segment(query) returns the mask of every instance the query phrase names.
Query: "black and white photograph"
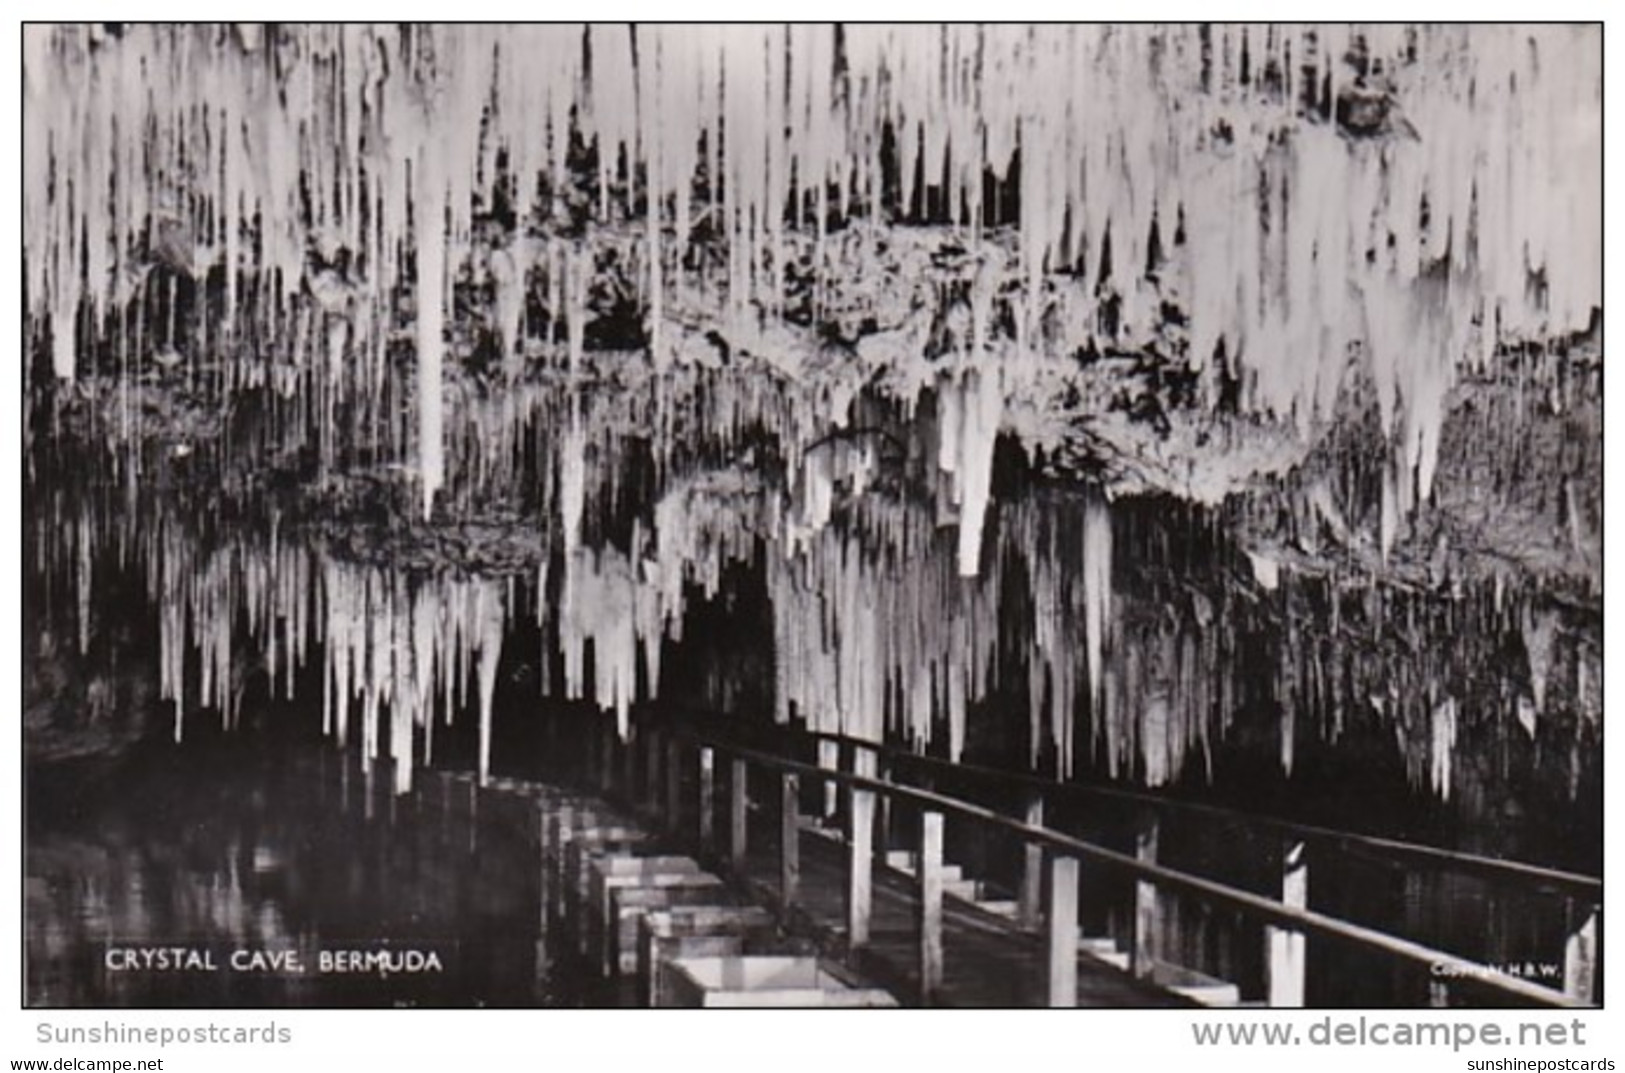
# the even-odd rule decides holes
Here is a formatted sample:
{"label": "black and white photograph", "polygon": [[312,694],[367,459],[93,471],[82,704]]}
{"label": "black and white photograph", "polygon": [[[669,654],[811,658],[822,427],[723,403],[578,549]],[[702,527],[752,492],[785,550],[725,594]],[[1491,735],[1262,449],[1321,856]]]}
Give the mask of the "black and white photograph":
{"label": "black and white photograph", "polygon": [[1048,1007],[1204,1011],[1537,1011],[1603,1005],[1603,26],[1583,23],[89,23],[21,26],[21,586],[20,993],[27,1011],[255,1011],[245,1025],[303,1009]]}

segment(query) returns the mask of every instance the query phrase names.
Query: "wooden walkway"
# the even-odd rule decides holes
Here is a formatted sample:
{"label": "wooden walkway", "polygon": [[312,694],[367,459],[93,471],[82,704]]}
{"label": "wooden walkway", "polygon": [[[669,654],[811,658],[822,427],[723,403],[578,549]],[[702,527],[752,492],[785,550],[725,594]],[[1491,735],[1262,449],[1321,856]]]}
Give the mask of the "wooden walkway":
{"label": "wooden walkway", "polygon": [[[754,809],[749,819],[751,843],[742,868],[682,831],[662,830],[661,816],[647,803],[558,789],[545,784],[502,778],[480,788],[466,773],[445,774],[430,794],[474,839],[473,809],[483,814],[483,824],[499,823],[536,842],[549,860],[545,867],[556,879],[544,885],[542,915],[555,935],[544,944],[551,949],[537,971],[582,977],[568,982],[568,991],[599,996],[588,1004],[639,1004],[648,983],[616,977],[597,950],[607,939],[589,904],[546,891],[548,886],[574,887],[569,859],[548,845],[542,830],[549,824],[589,825],[617,833],[617,852],[656,861],[681,852],[714,869],[729,885],[711,900],[720,905],[766,907],[776,918],[780,939],[759,948],[770,952],[813,953],[860,985],[886,990],[901,1004],[981,1008],[1047,1006],[1045,942],[1011,920],[950,895],[944,898],[942,986],[931,996],[920,995],[919,881],[907,872],[877,863],[874,873],[870,941],[855,953],[847,948],[847,848],[839,832],[804,821],[798,841],[799,873],[795,904],[786,912],[781,899],[781,846],[771,829],[776,818]],[[1078,1006],[1109,1008],[1196,1006],[1182,995],[1140,979],[1088,952],[1078,954]],[[565,945],[561,948],[558,928],[567,923]]]}
{"label": "wooden walkway", "polygon": [[[1046,953],[1041,936],[1021,930],[1014,921],[948,895],[943,912],[943,983],[929,1004],[953,1007],[1038,1007],[1046,1005]],[[911,875],[892,868],[875,869],[870,941],[853,961],[852,968],[906,1004],[921,1004],[917,883]],[[811,938],[831,958],[846,956],[846,849],[835,832],[804,825],[800,846],[800,880],[796,904],[783,924],[792,932]],[[1086,952],[1078,955],[1078,1006],[1117,1008],[1196,1006],[1191,999],[1146,981]],[[780,866],[778,841],[763,837],[748,855],[743,879],[755,901],[775,906],[779,898]]]}
{"label": "wooden walkway", "polygon": [[[557,922],[576,934],[580,955],[553,966],[569,975],[600,974],[615,1002],[678,998],[689,1005],[910,1005],[985,1008],[1060,1007],[1304,1006],[1305,939],[1313,938],[1386,959],[1393,972],[1428,973],[1427,1005],[1447,1005],[1457,987],[1522,1006],[1584,1006],[1584,998],[1509,977],[1467,977],[1472,964],[1461,957],[1304,908],[1300,858],[1283,854],[1282,896],[1271,898],[1157,864],[1155,827],[1129,854],[1055,831],[1029,801],[1024,820],[959,798],[875,777],[875,755],[853,751],[850,771],[816,766],[677,730],[647,728],[622,742],[609,724],[554,757],[553,783],[451,774],[441,788],[448,811],[468,811],[471,853],[482,801],[514,800],[541,853],[543,933]],[[1251,927],[1266,959],[1263,984],[1226,981],[1191,968],[1159,938],[1158,895],[1163,889],[1207,902]],[[960,835],[981,830],[1011,842],[1024,856],[1011,891],[1010,878],[978,880],[944,857],[951,825]],[[1082,912],[1080,876],[1125,880],[1090,895],[1118,898],[1129,913],[1104,922],[1118,937],[1082,935],[1082,924],[1101,925],[1100,905]],[[1438,965],[1462,970],[1461,981],[1436,982]],[[975,841],[956,843],[975,869]]]}

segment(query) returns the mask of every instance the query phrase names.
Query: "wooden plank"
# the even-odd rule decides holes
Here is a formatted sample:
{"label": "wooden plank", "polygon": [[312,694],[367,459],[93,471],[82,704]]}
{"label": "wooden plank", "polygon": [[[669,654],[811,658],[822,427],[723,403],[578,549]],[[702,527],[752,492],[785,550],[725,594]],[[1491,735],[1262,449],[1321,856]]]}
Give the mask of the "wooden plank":
{"label": "wooden plank", "polygon": [[[1154,883],[1141,880],[1135,882],[1135,910],[1133,920],[1133,938],[1131,950],[1131,973],[1138,978],[1147,978],[1151,976],[1159,952],[1157,948],[1161,923],[1157,889]],[[1159,821],[1155,812],[1145,811],[1140,817],[1136,834],[1136,859],[1144,863],[1155,864],[1157,859]]]}
{"label": "wooden plank", "polygon": [[1595,904],[1577,903],[1571,900],[1569,904],[1570,933],[1565,945],[1564,981],[1563,992],[1578,1001],[1595,1004],[1595,995],[1600,907]]}
{"label": "wooden plank", "polygon": [[713,848],[715,811],[715,752],[710,746],[702,746],[699,750],[699,836],[702,846],[708,850]]}
{"label": "wooden plank", "polygon": [[933,1005],[942,987],[943,975],[943,872],[944,814],[926,809],[921,815],[920,862],[918,874],[920,909],[919,961],[920,967],[920,1000],[923,1005]]}
{"label": "wooden plank", "polygon": [[730,848],[732,862],[736,870],[743,872],[748,848],[748,773],[746,760],[735,758],[731,763],[730,796]]}
{"label": "wooden plank", "polygon": [[799,837],[800,815],[799,797],[800,785],[799,775],[791,771],[781,774],[781,830],[780,834],[781,866],[781,907],[787,911],[795,905],[799,894],[800,870]]}
{"label": "wooden plank", "polygon": [[847,913],[848,951],[858,950],[870,941],[873,904],[873,883],[875,796],[874,791],[854,788],[849,792]]}
{"label": "wooden plank", "polygon": [[1048,1003],[1050,1007],[1075,1008],[1077,1004],[1078,942],[1078,899],[1079,863],[1077,858],[1056,854],[1049,857],[1050,901],[1048,919],[1047,955],[1048,969]]}
{"label": "wooden plank", "polygon": [[[1302,1008],[1305,1001],[1306,935],[1298,930],[1266,926],[1268,993],[1268,1005],[1273,1008]],[[1283,847],[1281,889],[1282,903],[1288,907],[1301,910],[1307,908],[1308,874],[1306,846],[1303,841],[1290,841]]]}
{"label": "wooden plank", "polygon": [[[1023,853],[1023,867],[1019,889],[1018,910],[1018,921],[1024,929],[1036,932],[1041,928],[1043,919],[1042,894],[1044,855],[1042,846],[1035,843],[1026,843]],[[1043,827],[1045,820],[1045,803],[1042,794],[1035,791],[1029,793],[1025,804],[1024,822],[1030,826]]]}

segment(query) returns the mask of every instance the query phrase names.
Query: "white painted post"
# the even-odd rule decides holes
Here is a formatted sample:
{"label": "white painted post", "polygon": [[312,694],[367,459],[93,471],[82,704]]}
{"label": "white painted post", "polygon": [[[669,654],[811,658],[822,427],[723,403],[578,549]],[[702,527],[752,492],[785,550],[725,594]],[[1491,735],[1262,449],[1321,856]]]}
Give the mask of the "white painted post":
{"label": "white painted post", "polygon": [[[817,746],[818,754],[818,765],[822,770],[839,771],[840,767],[839,759],[840,744],[837,740],[819,739]],[[832,821],[838,813],[839,799],[839,785],[833,781],[825,780],[823,791],[823,807],[822,816],[825,821]]]}
{"label": "white painted post", "polygon": [[[1152,974],[1158,953],[1159,932],[1161,923],[1157,889],[1154,883],[1141,880],[1135,883],[1135,912],[1133,920],[1133,941],[1131,951],[1131,971],[1136,978],[1148,978]],[[1142,815],[1136,837],[1136,858],[1143,863],[1155,864],[1157,860],[1159,823],[1157,815],[1149,811]]]}
{"label": "white painted post", "polygon": [[[879,853],[884,855],[891,849],[893,830],[891,797],[882,795],[878,801],[879,819],[877,841]],[[891,767],[890,763],[880,764],[877,756],[877,778],[887,782],[891,781]]]}
{"label": "white painted post", "polygon": [[1057,1008],[1074,1008],[1077,1004],[1078,904],[1079,863],[1076,858],[1052,854],[1049,859],[1050,889],[1047,954],[1048,966],[1048,1005]]}
{"label": "white painted post", "polygon": [[[1268,1005],[1273,1008],[1302,1008],[1305,1001],[1306,937],[1301,930],[1266,925],[1267,949]],[[1306,846],[1302,841],[1289,841],[1283,850],[1281,889],[1282,902],[1288,908],[1303,909],[1307,907],[1308,873]]]}
{"label": "white painted post", "polygon": [[[1040,843],[1027,842],[1023,851],[1023,867],[1019,890],[1018,921],[1025,930],[1035,932],[1042,926],[1043,917],[1042,896],[1044,853]],[[1040,791],[1031,790],[1026,800],[1024,820],[1029,826],[1042,827],[1045,821],[1045,801]]]}
{"label": "white painted post", "polygon": [[849,950],[857,950],[870,941],[872,903],[873,838],[875,813],[875,796],[873,790],[854,788],[851,792],[849,805],[847,918]]}
{"label": "white painted post", "polygon": [[1594,904],[1575,903],[1571,900],[1569,905],[1570,933],[1565,944],[1564,983],[1563,989],[1565,994],[1577,1000],[1590,1004],[1595,1004],[1595,985],[1600,907]]}
{"label": "white painted post", "polygon": [[943,903],[944,889],[943,860],[945,823],[943,813],[927,810],[921,814],[920,863],[918,874],[920,906],[920,998],[922,1005],[932,1005],[943,985]]}
{"label": "white painted post", "polygon": [[736,872],[743,873],[748,849],[748,774],[746,761],[736,757],[731,763],[730,796],[730,846],[732,862]]}
{"label": "white painted post", "polygon": [[[848,805],[848,869],[847,902],[848,947],[850,953],[868,944],[871,934],[876,796],[873,790],[854,787],[850,790]],[[876,752],[868,747],[854,744],[852,754],[853,775],[874,779],[878,758]]]}
{"label": "white painted post", "polygon": [[796,902],[799,892],[800,865],[799,860],[799,776],[793,772],[786,772],[781,775],[781,906],[787,913]]}

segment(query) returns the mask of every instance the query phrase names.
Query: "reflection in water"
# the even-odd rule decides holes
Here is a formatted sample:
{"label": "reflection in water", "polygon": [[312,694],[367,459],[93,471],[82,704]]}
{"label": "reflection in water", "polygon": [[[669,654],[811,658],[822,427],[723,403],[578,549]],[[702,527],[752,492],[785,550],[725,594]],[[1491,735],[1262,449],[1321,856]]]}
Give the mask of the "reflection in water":
{"label": "reflection in water", "polygon": [[[289,496],[268,496],[252,515],[197,516],[180,488],[134,488],[119,502],[70,483],[42,495],[32,531],[36,585],[75,600],[45,599],[48,637],[74,637],[104,658],[151,606],[158,621],[157,682],[177,741],[197,722],[234,727],[247,682],[261,680],[274,695],[321,707],[323,732],[371,761],[389,759],[396,792],[406,793],[450,726],[473,721],[481,776],[494,762],[494,699],[504,664],[520,665],[535,699],[589,699],[625,727],[636,702],[775,714],[779,722],[1081,777],[1218,794],[1246,807],[1586,866],[1595,862],[1600,656],[1585,613],[1551,598],[1538,582],[1494,572],[1454,577],[1440,590],[1344,576],[1239,546],[1232,513],[1154,498],[1107,499],[1100,491],[1006,473],[967,561],[968,490],[949,469],[959,395],[949,390],[913,417],[884,410],[802,452],[790,479],[697,456],[678,473],[643,472],[638,448],[590,411],[577,420],[593,431],[524,453],[515,472],[553,475],[541,494],[485,521],[379,525]],[[712,378],[696,394],[730,398],[741,427],[760,427],[766,410]],[[538,392],[536,406],[502,442],[534,443],[528,426],[576,402]],[[125,597],[111,604],[90,594],[102,586]]]}
{"label": "reflection in water", "polygon": [[66,769],[33,775],[30,792],[31,823],[27,848],[27,1002],[44,1006],[245,1005],[517,1005],[569,1003],[573,994],[537,978],[536,854],[522,816],[469,816],[466,796],[427,792],[396,798],[332,751],[286,742],[280,748],[204,735],[178,750],[150,742],[92,781]]}

